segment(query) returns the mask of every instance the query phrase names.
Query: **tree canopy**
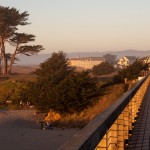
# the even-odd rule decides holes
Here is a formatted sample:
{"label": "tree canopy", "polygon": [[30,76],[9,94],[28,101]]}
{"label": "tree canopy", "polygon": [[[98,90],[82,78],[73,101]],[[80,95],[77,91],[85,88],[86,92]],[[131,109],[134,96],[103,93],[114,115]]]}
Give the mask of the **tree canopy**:
{"label": "tree canopy", "polygon": [[90,77],[89,73],[87,72],[76,72],[74,68],[70,66],[68,59],[66,57],[65,53],[61,52],[57,52],[59,53],[53,53],[52,56],[43,63],[41,63],[40,67],[36,72],[38,78],[36,82],[29,85],[28,89],[22,91],[21,95],[23,95],[22,99],[28,99],[34,103],[39,110],[46,110],[53,109],[60,112],[67,112],[71,113],[76,111],[80,111],[88,107],[94,103],[99,95],[99,91],[97,87],[97,82],[94,78]]}
{"label": "tree canopy", "polygon": [[104,57],[105,61],[110,63],[111,64],[115,64],[116,62],[116,55],[109,54],[105,54],[104,56],[103,54],[103,59]]}
{"label": "tree canopy", "polygon": [[92,72],[93,74],[98,76],[102,75],[106,75],[111,73],[115,71],[114,66],[113,68],[113,64],[112,66],[109,62],[104,62],[100,63],[100,64],[95,66],[92,68]]}
{"label": "tree canopy", "polygon": [[125,77],[126,78],[130,80],[138,78],[139,74],[140,76],[141,71],[149,69],[148,68],[148,64],[143,63],[143,61],[137,60],[131,65],[130,65],[127,67],[119,71],[117,75],[115,76],[114,77],[114,82],[118,83],[123,82],[124,82]]}
{"label": "tree canopy", "polygon": [[46,62],[40,64],[40,68],[35,71],[37,72],[35,72],[39,79],[48,80],[50,81],[48,82],[55,83],[53,84],[58,83],[62,80],[68,75],[74,71],[74,69],[70,64],[67,58],[66,59],[66,54],[63,52],[61,51],[57,53],[52,53],[51,57],[45,61]]}
{"label": "tree canopy", "polygon": [[[26,47],[26,45],[25,44],[29,42],[34,41],[35,36],[31,34],[19,33],[15,32],[18,30],[18,26],[22,26],[30,24],[26,21],[28,21],[29,14],[25,11],[21,13],[20,11],[15,8],[6,7],[0,6],[0,43],[1,57],[0,61],[3,61],[1,68],[2,75],[6,75],[8,71],[9,72],[11,73],[11,69],[13,64],[16,59],[16,55],[19,53],[26,54],[30,54],[31,55],[36,54],[43,49],[41,45],[35,46]],[[7,43],[11,44],[14,48],[14,52],[11,54],[11,58],[9,59],[8,59],[5,48],[6,43]],[[22,48],[20,44],[24,44]],[[8,64],[8,60],[10,60],[10,64]],[[9,70],[8,68],[9,65]],[[28,53],[27,52],[28,50]]]}

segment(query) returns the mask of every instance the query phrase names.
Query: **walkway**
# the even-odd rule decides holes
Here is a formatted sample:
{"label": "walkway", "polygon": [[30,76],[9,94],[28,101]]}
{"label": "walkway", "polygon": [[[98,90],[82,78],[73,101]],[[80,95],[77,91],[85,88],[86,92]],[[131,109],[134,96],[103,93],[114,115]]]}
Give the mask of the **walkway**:
{"label": "walkway", "polygon": [[65,129],[53,128],[53,130],[42,130],[40,129],[40,125],[38,124],[33,120],[36,116],[35,111],[29,110],[12,110],[4,111],[0,110],[0,150],[56,150],[62,145],[69,139],[77,132],[78,132],[78,129]]}
{"label": "walkway", "polygon": [[143,104],[141,110],[137,119],[137,122],[135,123],[135,127],[133,131],[133,133],[129,141],[129,145],[127,149],[128,150],[150,150],[150,84],[149,86],[146,93],[145,97],[145,101],[144,99]]}

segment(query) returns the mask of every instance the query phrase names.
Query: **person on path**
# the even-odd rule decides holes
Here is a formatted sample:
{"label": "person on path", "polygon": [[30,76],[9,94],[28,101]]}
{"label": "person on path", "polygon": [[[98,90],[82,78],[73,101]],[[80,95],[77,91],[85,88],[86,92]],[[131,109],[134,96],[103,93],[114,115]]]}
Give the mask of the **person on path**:
{"label": "person on path", "polygon": [[23,101],[21,99],[20,103],[20,107],[21,109],[23,105]]}

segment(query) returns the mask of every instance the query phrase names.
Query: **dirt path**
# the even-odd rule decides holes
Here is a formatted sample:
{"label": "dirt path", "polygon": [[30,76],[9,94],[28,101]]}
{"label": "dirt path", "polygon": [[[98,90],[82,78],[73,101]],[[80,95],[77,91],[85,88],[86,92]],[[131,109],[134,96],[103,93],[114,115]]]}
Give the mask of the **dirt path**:
{"label": "dirt path", "polygon": [[61,129],[55,128],[52,130],[41,130],[39,124],[35,123],[33,120],[35,117],[34,111],[28,110],[16,110],[4,111],[0,110],[0,149],[5,150],[56,150],[78,131],[78,129],[67,129],[63,130]]}

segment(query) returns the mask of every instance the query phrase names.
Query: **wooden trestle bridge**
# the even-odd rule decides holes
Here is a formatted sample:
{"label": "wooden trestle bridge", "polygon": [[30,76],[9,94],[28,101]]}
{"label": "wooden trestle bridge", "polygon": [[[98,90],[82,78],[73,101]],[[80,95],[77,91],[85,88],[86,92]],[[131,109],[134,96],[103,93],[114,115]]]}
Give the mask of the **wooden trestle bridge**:
{"label": "wooden trestle bridge", "polygon": [[89,124],[82,129],[76,134],[72,138],[59,148],[59,150],[125,150],[150,150],[150,84],[149,86],[150,79],[149,74],[141,79],[132,89],[128,91],[112,105],[98,116],[93,119]]}

